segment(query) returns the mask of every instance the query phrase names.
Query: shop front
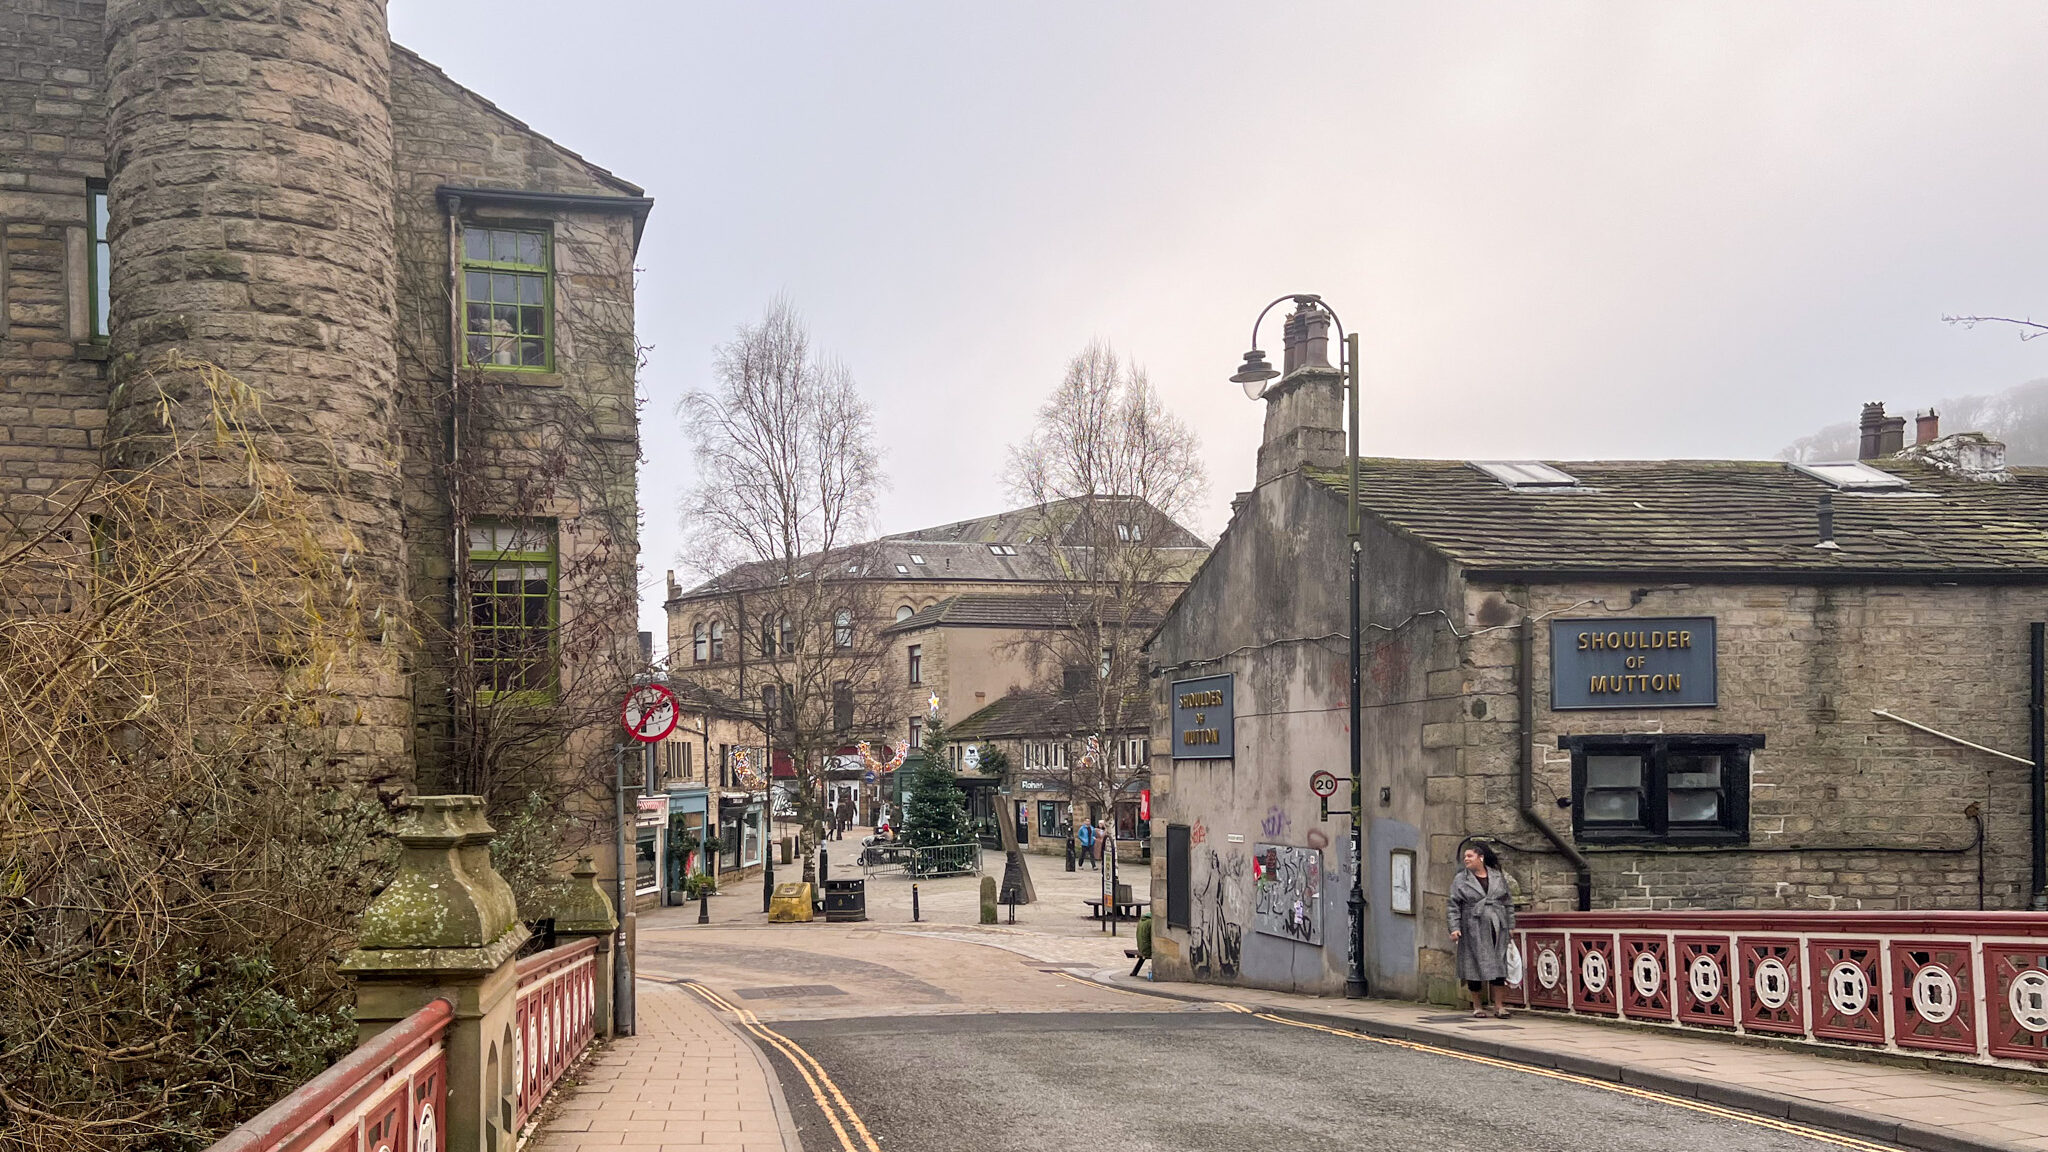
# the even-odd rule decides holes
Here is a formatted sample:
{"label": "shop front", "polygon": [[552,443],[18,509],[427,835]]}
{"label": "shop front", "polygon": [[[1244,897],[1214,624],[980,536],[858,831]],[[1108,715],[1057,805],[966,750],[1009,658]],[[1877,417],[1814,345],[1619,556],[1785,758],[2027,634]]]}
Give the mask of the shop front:
{"label": "shop front", "polygon": [[636,904],[643,902],[659,903],[667,880],[664,863],[667,844],[668,802],[665,796],[640,797],[636,803],[635,825],[636,859],[634,869]]}
{"label": "shop front", "polygon": [[701,845],[706,833],[709,793],[703,788],[671,788],[666,794],[668,810],[667,842],[665,860],[667,902],[678,903],[686,892],[687,876],[706,870]]}
{"label": "shop front", "polygon": [[718,871],[722,874],[741,871],[760,866],[766,834],[764,826],[768,816],[768,792],[728,792],[720,793],[718,836],[720,847]]}

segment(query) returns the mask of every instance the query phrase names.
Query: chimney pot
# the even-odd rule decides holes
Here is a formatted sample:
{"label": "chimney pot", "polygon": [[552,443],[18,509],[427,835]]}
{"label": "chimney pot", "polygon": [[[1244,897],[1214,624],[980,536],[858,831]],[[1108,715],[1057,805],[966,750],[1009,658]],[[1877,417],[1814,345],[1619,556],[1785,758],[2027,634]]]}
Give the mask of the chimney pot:
{"label": "chimney pot", "polygon": [[1939,438],[1939,418],[1936,410],[1932,408],[1916,415],[1916,444],[1927,444]]}
{"label": "chimney pot", "polygon": [[1819,539],[1815,547],[1826,549],[1838,549],[1834,536],[1834,511],[1831,493],[1822,493],[1819,498],[1818,511],[1818,531]]}
{"label": "chimney pot", "polygon": [[1880,424],[1878,449],[1877,456],[1888,457],[1896,454],[1904,449],[1904,432],[1905,418],[1901,416],[1886,416]]}
{"label": "chimney pot", "polygon": [[1880,456],[1882,429],[1885,419],[1884,403],[1880,402],[1871,402],[1863,405],[1859,422],[1859,441],[1858,460],[1874,459]]}
{"label": "chimney pot", "polygon": [[1284,326],[1283,376],[1303,367],[1329,367],[1327,350],[1330,314],[1311,298],[1296,298],[1296,309],[1287,316]]}

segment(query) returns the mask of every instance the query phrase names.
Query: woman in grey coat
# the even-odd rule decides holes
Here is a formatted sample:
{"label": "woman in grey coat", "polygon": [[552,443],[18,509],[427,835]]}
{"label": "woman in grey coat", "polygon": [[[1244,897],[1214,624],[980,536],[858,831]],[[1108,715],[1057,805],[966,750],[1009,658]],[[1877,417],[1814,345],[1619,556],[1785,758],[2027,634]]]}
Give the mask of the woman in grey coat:
{"label": "woman in grey coat", "polygon": [[1504,1018],[1509,1014],[1503,1000],[1514,915],[1508,881],[1489,845],[1475,842],[1462,851],[1463,868],[1454,876],[1448,900],[1448,924],[1452,941],[1456,946],[1457,974],[1466,984],[1474,1002],[1473,1016],[1485,1018],[1488,988],[1494,1017]]}

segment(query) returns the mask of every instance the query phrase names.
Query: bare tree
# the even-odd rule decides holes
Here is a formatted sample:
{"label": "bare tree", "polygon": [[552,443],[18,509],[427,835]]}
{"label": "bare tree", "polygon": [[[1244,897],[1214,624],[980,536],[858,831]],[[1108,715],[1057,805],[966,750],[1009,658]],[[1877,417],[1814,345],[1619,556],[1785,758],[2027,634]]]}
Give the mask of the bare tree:
{"label": "bare tree", "polygon": [[694,568],[715,573],[736,630],[734,658],[688,668],[734,696],[763,705],[764,745],[788,753],[796,774],[796,805],[803,829],[807,876],[824,827],[824,778],[832,751],[879,723],[883,618],[870,581],[878,563],[866,539],[882,477],[870,411],[847,367],[814,349],[802,319],[787,301],[778,301],[716,352],[716,387],[685,396],[680,409],[695,431],[698,480],[687,501],[684,528]]}
{"label": "bare tree", "polygon": [[1042,540],[1057,575],[1051,583],[1056,618],[1021,641],[1049,687],[1078,700],[1078,720],[1103,746],[1058,771],[1072,798],[1112,802],[1146,767],[1114,753],[1110,742],[1121,732],[1148,722],[1150,697],[1140,665],[1140,645],[1201,557],[1200,544],[1179,523],[1198,506],[1207,486],[1196,434],[1164,405],[1142,368],[1122,360],[1110,345],[1097,340],[1072,359],[1026,439],[1009,451],[1008,480],[1014,493],[1037,506],[1045,522]]}

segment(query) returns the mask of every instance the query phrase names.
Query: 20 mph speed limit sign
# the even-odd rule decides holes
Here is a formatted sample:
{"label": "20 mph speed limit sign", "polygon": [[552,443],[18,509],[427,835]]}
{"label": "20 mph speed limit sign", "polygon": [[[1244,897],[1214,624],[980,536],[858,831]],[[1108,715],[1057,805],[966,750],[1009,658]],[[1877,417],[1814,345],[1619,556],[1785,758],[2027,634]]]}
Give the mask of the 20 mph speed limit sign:
{"label": "20 mph speed limit sign", "polygon": [[678,702],[671,690],[660,684],[648,684],[635,689],[626,699],[622,708],[622,723],[628,734],[635,740],[646,743],[659,742],[674,730],[678,721]]}
{"label": "20 mph speed limit sign", "polygon": [[1317,771],[1312,775],[1310,783],[1312,792],[1319,797],[1327,799],[1333,796],[1338,789],[1339,781],[1335,775],[1327,771]]}

